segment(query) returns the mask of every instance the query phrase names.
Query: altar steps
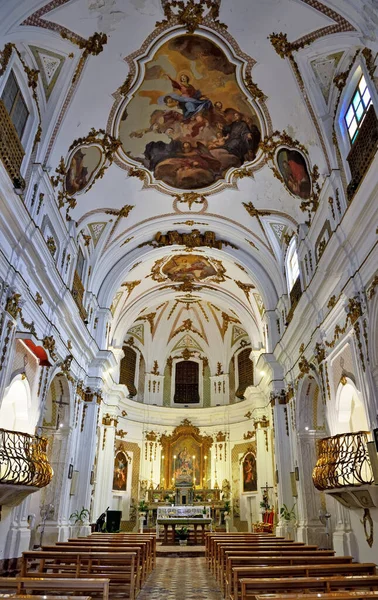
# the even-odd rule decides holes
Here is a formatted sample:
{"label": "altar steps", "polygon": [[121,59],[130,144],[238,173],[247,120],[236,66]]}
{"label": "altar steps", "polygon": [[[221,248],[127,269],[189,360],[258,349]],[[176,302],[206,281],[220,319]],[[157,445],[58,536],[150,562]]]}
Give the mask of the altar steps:
{"label": "altar steps", "polygon": [[156,552],[157,557],[172,558],[191,558],[196,557],[196,558],[205,556],[205,546],[197,545],[187,546],[171,545],[167,545],[163,546],[158,543],[157,547]]}

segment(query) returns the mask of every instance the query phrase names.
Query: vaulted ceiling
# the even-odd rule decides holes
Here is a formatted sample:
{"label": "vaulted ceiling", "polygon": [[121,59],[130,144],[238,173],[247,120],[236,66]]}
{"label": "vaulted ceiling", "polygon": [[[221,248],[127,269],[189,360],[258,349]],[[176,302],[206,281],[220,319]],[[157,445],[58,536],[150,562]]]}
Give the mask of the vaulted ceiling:
{"label": "vaulted ceiling", "polygon": [[[337,164],[333,149],[325,140],[318,122],[330,120],[337,92],[332,78],[344,69],[356,46],[374,37],[371,13],[372,2],[293,0],[223,0],[212,4],[220,9],[218,17],[203,7],[205,18],[192,30],[168,0],[22,0],[2,4],[1,38],[23,47],[28,63],[41,71],[39,94],[43,136],[34,160],[56,177],[55,190],[61,193],[62,215],[71,220],[74,234],[82,244],[90,267],[87,289],[97,296],[100,307],[111,308],[113,319],[109,344],[118,347],[138,320],[166,301],[165,332],[172,332],[166,318],[175,303],[189,302],[192,322],[210,312],[215,332],[218,325],[209,307],[216,304],[222,312],[238,319],[256,348],[264,342],[263,310],[272,310],[287,291],[282,259],[289,238],[308,217],[306,209]],[[299,78],[289,61],[282,59],[268,36],[282,32],[303,51],[297,55],[302,74]],[[298,179],[294,188],[285,169],[296,160]],[[291,156],[288,148],[297,149],[297,156]],[[94,32],[107,34],[93,39]]]}

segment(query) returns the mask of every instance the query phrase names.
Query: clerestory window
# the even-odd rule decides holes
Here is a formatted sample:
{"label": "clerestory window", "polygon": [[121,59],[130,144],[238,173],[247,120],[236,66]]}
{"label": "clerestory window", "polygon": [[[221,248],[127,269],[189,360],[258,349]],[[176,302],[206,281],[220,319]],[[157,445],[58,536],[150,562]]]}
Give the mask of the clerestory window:
{"label": "clerestory window", "polygon": [[359,131],[368,109],[371,103],[371,97],[364,75],[362,75],[356,88],[344,117],[351,145],[355,142]]}

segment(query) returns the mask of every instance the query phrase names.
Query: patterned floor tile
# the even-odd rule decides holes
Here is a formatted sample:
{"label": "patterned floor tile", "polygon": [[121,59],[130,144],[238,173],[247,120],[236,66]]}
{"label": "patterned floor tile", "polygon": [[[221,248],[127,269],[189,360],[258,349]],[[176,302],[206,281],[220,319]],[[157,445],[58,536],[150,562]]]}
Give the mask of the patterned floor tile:
{"label": "patterned floor tile", "polygon": [[223,597],[216,582],[207,569],[204,557],[177,557],[173,558],[157,558],[157,565],[155,571],[151,574],[138,597],[138,600],[221,600]]}

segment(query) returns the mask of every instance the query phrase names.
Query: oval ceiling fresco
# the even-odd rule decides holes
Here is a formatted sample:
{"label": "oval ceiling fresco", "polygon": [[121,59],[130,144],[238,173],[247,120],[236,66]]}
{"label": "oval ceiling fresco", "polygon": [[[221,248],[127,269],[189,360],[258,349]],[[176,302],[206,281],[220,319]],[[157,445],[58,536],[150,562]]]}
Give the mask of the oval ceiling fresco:
{"label": "oval ceiling fresco", "polygon": [[155,178],[176,189],[185,190],[202,189],[224,179],[228,170],[252,162],[255,158],[261,136],[261,127],[258,116],[237,82],[235,65],[230,61],[222,49],[211,40],[198,35],[178,35],[162,44],[145,67],[144,79],[128,104],[123,110],[118,133],[124,152],[134,162],[148,169]]}

